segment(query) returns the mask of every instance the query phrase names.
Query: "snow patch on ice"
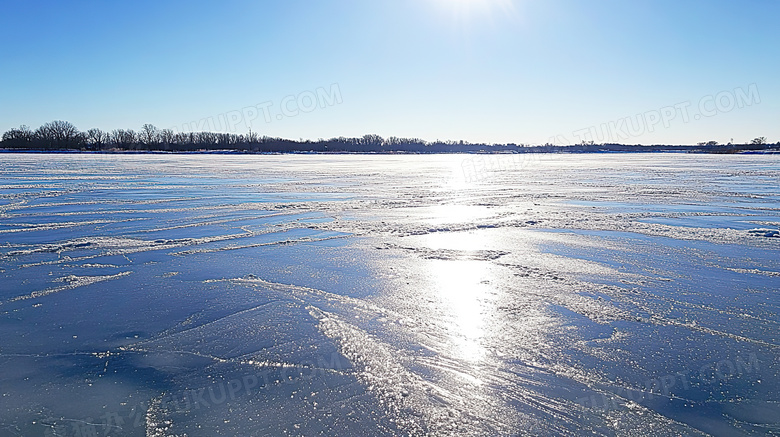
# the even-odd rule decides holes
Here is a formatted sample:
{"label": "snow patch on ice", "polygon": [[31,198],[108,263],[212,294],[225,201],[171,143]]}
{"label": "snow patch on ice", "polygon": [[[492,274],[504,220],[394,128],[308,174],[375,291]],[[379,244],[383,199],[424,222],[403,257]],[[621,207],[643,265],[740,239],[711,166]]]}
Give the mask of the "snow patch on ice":
{"label": "snow patch on ice", "polygon": [[122,272],[114,275],[92,276],[81,276],[71,275],[55,279],[56,282],[67,282],[67,284],[62,286],[50,288],[44,290],[36,291],[26,295],[18,296],[7,301],[7,303],[42,297],[59,292],[89,285],[100,282],[116,279],[133,273],[128,271],[129,272]]}

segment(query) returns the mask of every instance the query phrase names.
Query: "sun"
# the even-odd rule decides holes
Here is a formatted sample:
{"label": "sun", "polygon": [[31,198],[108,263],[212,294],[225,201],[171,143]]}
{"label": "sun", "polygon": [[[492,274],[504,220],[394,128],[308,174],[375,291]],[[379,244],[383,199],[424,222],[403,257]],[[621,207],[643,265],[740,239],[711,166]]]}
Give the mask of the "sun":
{"label": "sun", "polygon": [[432,0],[440,9],[448,12],[456,22],[464,23],[485,18],[494,19],[499,15],[513,15],[515,11],[514,4],[516,0]]}
{"label": "sun", "polygon": [[504,9],[511,8],[513,1],[511,0],[433,0],[444,7],[455,9],[470,9],[474,10],[495,8]]}

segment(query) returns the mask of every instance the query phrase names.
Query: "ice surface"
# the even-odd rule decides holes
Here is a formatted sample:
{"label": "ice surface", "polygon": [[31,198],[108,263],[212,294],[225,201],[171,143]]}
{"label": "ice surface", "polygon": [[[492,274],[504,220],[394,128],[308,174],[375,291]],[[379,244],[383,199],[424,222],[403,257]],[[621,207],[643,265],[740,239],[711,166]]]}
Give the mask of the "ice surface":
{"label": "ice surface", "polygon": [[780,161],[771,155],[710,156],[673,154],[536,155],[521,168],[491,169],[472,167],[474,157],[461,155],[306,156],[0,154],[0,436],[410,435],[780,435],[780,297]]}

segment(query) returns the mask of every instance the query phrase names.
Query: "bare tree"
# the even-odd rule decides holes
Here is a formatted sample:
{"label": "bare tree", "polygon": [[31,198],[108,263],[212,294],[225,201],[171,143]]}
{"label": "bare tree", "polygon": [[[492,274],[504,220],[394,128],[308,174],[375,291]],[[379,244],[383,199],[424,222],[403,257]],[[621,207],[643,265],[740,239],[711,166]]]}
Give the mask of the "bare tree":
{"label": "bare tree", "polygon": [[139,135],[141,142],[147,145],[153,145],[158,142],[159,130],[154,125],[146,123],[142,127],[142,129]]}
{"label": "bare tree", "polygon": [[165,145],[168,145],[172,143],[174,138],[174,132],[170,129],[162,129],[159,133],[158,137],[160,142]]}
{"label": "bare tree", "polygon": [[111,137],[114,143],[119,146],[124,147],[135,145],[136,141],[136,133],[132,130],[128,130],[119,129],[112,131]]}
{"label": "bare tree", "polygon": [[29,147],[32,143],[34,139],[34,134],[27,125],[22,125],[18,128],[13,128],[3,134],[2,139],[3,143],[13,147]]}
{"label": "bare tree", "polygon": [[124,137],[124,130],[122,129],[114,129],[110,134],[110,142],[116,145],[121,145]]}
{"label": "bare tree", "polygon": [[59,120],[56,120],[45,124],[37,129],[35,135],[45,146],[52,147],[71,147],[80,145],[83,142],[84,136],[74,125],[68,122]]}
{"label": "bare tree", "polygon": [[365,134],[359,141],[361,145],[378,146],[383,144],[384,140],[381,136],[374,134]]}
{"label": "bare tree", "polygon": [[766,137],[761,136],[763,137],[758,137],[753,139],[751,142],[751,144],[756,145],[763,145],[767,143],[767,141]]}
{"label": "bare tree", "polygon": [[101,148],[109,139],[109,134],[97,128],[92,128],[87,131],[85,135],[86,142],[87,144],[96,148]]}
{"label": "bare tree", "polygon": [[216,133],[212,132],[202,131],[204,132],[198,132],[194,135],[196,135],[196,139],[195,143],[201,146],[218,144],[218,138]]}
{"label": "bare tree", "polygon": [[187,133],[175,133],[173,137],[173,142],[176,144],[180,145],[184,145],[188,143],[189,141],[189,134]]}

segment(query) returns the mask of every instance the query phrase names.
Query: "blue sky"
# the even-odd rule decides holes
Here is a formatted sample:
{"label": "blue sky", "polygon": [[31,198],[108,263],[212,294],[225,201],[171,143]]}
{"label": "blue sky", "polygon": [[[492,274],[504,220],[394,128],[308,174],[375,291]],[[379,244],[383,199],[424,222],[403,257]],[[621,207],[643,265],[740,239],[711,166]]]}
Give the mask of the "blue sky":
{"label": "blue sky", "polygon": [[[780,12],[779,1],[434,0],[232,1],[124,1],[5,1],[0,19],[0,131],[24,124],[34,127],[55,119],[69,120],[81,129],[139,128],[145,123],[182,131],[197,125],[241,133],[250,129],[261,134],[297,139],[374,134],[428,139],[462,139],[475,142],[574,143],[584,140],[635,144],[688,143],[709,140],[742,142],[761,135],[780,142],[780,37],[777,31]],[[251,108],[269,111],[255,118]],[[312,104],[311,97],[320,95],[320,104]]]}

